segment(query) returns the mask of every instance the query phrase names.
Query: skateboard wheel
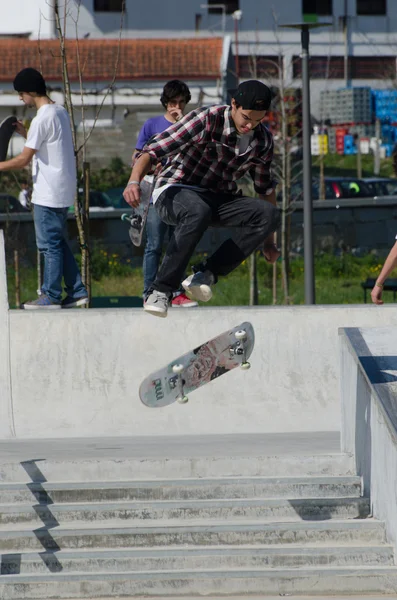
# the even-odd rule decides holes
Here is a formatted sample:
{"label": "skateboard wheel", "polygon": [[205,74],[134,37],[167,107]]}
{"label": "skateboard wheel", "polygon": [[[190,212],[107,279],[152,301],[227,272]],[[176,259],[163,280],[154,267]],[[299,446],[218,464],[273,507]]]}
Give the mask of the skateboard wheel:
{"label": "skateboard wheel", "polygon": [[185,367],[181,364],[175,364],[177,365],[173,365],[172,369],[173,373],[178,374],[182,373],[184,368]]}
{"label": "skateboard wheel", "polygon": [[128,221],[129,219],[129,215],[128,215],[125,213],[124,212],[121,216],[121,220],[124,221]]}
{"label": "skateboard wheel", "polygon": [[250,369],[251,365],[249,362],[244,362],[242,363],[241,364],[241,369],[246,370]]}
{"label": "skateboard wheel", "polygon": [[181,404],[184,404],[188,402],[188,397],[184,395],[183,396],[179,396],[177,399],[177,402]]}
{"label": "skateboard wheel", "polygon": [[235,338],[238,340],[242,340],[246,338],[247,336],[245,330],[239,330],[235,332]]}

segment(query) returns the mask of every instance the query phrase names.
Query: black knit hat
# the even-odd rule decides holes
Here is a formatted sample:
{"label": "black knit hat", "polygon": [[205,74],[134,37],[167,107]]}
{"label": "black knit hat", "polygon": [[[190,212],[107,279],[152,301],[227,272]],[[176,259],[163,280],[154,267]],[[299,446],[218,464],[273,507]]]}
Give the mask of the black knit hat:
{"label": "black knit hat", "polygon": [[14,89],[18,92],[24,92],[29,93],[33,92],[38,94],[42,96],[47,94],[45,81],[43,77],[40,72],[33,68],[25,68],[18,73],[15,78],[13,83]]}
{"label": "black knit hat", "polygon": [[230,90],[231,95],[239,105],[241,105],[243,109],[248,110],[264,111],[269,109],[272,98],[272,94],[270,88],[261,82],[256,80],[249,80],[240,84],[236,90]]}

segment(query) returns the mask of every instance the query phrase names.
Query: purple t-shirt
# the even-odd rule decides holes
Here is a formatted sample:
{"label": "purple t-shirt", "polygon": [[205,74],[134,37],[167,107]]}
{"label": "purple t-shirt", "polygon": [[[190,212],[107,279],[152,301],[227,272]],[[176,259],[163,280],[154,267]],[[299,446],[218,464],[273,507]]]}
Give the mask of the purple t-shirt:
{"label": "purple t-shirt", "polygon": [[145,122],[140,131],[136,145],[136,149],[142,150],[145,145],[152,136],[162,132],[173,124],[165,118],[163,114],[160,116],[152,117]]}

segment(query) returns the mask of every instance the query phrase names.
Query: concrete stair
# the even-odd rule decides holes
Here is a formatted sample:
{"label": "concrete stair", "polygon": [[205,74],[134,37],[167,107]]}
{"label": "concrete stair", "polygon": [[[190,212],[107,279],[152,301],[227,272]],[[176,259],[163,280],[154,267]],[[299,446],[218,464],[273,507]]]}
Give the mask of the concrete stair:
{"label": "concrete stair", "polygon": [[145,459],[131,458],[75,461],[71,459],[16,461],[0,464],[0,596],[2,600],[39,599],[84,599],[124,597],[189,598],[200,596],[216,598],[221,596],[263,598],[280,595],[309,596],[352,594],[397,595],[397,575],[393,547],[386,542],[384,524],[370,517],[370,500],[361,496],[361,480],[354,475],[351,457],[338,454],[297,455],[282,456],[155,458]]}

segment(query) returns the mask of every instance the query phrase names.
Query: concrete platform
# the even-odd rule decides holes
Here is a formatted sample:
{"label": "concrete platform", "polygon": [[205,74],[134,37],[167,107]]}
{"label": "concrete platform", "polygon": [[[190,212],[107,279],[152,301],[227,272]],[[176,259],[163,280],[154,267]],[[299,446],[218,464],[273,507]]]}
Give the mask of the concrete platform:
{"label": "concrete platform", "polygon": [[193,435],[179,436],[150,436],[50,439],[14,439],[0,440],[0,463],[29,460],[33,458],[59,460],[141,458],[225,457],[234,456],[244,457],[253,456],[308,455],[323,454],[340,454],[340,433],[336,431],[321,432],[246,434]]}

